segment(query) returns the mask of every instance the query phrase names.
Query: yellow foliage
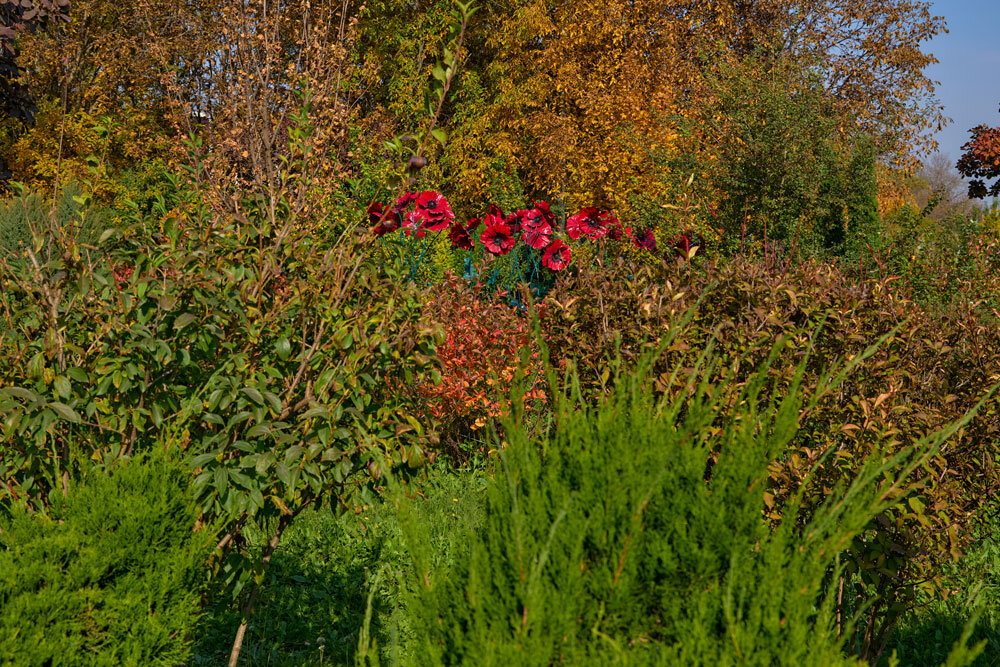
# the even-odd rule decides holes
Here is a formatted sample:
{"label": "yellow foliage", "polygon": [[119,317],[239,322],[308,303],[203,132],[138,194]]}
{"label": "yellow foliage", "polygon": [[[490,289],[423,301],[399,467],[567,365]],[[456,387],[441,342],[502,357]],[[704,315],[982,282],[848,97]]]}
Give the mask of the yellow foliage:
{"label": "yellow foliage", "polygon": [[878,188],[877,196],[879,214],[884,218],[890,215],[905,206],[917,206],[913,191],[908,182],[908,173],[903,170],[893,168],[880,163],[876,167],[876,180]]}

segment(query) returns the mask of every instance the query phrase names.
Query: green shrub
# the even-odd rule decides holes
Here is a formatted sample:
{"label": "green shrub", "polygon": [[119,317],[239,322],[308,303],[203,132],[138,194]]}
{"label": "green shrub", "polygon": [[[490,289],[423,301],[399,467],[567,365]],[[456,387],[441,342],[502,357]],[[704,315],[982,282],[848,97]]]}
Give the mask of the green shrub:
{"label": "green shrub", "polygon": [[[189,454],[195,496],[204,522],[223,521],[225,534],[210,570],[251,616],[255,592],[282,533],[306,507],[327,503],[338,505],[361,487],[370,490],[387,467],[421,467],[430,433],[414,416],[404,390],[432,371],[435,330],[422,320],[419,292],[372,261],[369,237],[346,233],[331,245],[316,243],[316,233],[329,212],[311,173],[300,138],[308,132],[308,117],[295,116],[282,192],[236,185],[221,203],[216,189],[202,189],[204,164],[198,163],[191,178],[173,178],[173,196],[157,203],[156,217],[140,215],[97,249],[83,246],[64,228],[53,224],[51,237],[38,240],[37,262],[0,261],[0,427],[5,446],[0,449],[0,507],[21,502],[45,509],[94,461],[104,466],[167,441]],[[261,555],[247,552],[243,528],[273,530],[273,540]]]}
{"label": "green shrub", "polygon": [[952,595],[946,599],[939,599],[929,596],[920,596],[920,606],[902,619],[886,650],[886,654],[897,656],[900,665],[922,666],[942,663],[965,630],[970,630],[971,643],[985,642],[984,650],[974,665],[983,666],[1000,664],[1000,544],[996,536],[1000,521],[994,505],[989,511],[990,519],[962,559],[946,568],[946,581]]}
{"label": "green shrub", "polygon": [[[772,466],[767,503],[772,518],[782,517],[784,500],[801,491],[806,515],[826,497],[831,487],[856,475],[869,454],[881,447],[893,452],[967,414],[996,382],[1000,353],[993,327],[977,316],[971,304],[955,310],[930,312],[912,302],[896,280],[859,282],[846,277],[833,265],[810,263],[775,272],[763,262],[731,261],[724,264],[596,267],[563,276],[547,300],[542,330],[559,363],[576,366],[582,393],[594,399],[609,392],[617,358],[629,366],[673,328],[689,308],[697,306],[692,319],[653,364],[652,388],[672,396],[685,392],[699,352],[714,335],[721,360],[720,377],[744,383],[766,358],[762,344],[783,337],[786,342],[770,370],[787,388],[797,367],[808,354],[804,386],[813,387],[826,368],[859,354],[880,337],[888,336],[884,344],[806,417],[799,433]],[[910,504],[893,508],[852,547],[856,575],[863,578],[861,599],[881,599],[869,612],[868,642],[875,652],[900,613],[914,604],[917,585],[932,591],[938,586],[942,565],[957,558],[970,538],[981,509],[998,485],[996,434],[1000,429],[1000,407],[994,396],[927,468],[910,480],[920,491]],[[734,398],[720,397],[726,410]]]}
{"label": "green shrub", "polygon": [[111,475],[93,474],[52,507],[48,516],[15,509],[7,516],[0,516],[0,663],[19,665],[179,665],[190,658],[193,630],[199,619],[205,562],[214,542],[210,530],[194,531],[196,512],[187,494],[190,478],[185,469],[158,459],[135,459],[116,467]]}
{"label": "green shrub", "polygon": [[[365,633],[360,648],[370,656],[379,655],[387,666],[408,638],[421,634],[424,628],[412,625],[401,606],[401,573],[410,563],[393,503],[379,501],[345,512],[307,511],[291,526],[267,573],[268,585],[261,588],[257,611],[247,630],[241,665],[353,665],[359,648],[359,633]],[[450,463],[427,466],[428,479],[414,479],[408,490],[419,494],[419,513],[430,528],[430,544],[440,562],[449,563],[453,552],[464,542],[470,526],[482,518],[481,496],[487,480],[481,469],[455,469]],[[223,603],[209,607],[199,630],[194,663],[210,665],[225,663],[240,616]],[[247,534],[256,549],[265,547],[265,534]]]}
{"label": "green shrub", "polygon": [[[766,518],[769,466],[797,437],[799,415],[808,411],[852,369],[832,380],[828,376],[808,389],[800,386],[804,365],[788,387],[773,379],[765,362],[739,387],[718,379],[719,363],[703,360],[682,395],[653,399],[643,369],[620,383],[608,400],[595,409],[557,392],[552,435],[536,445],[517,422],[508,423],[502,471],[488,487],[484,521],[448,568],[434,568],[416,516],[405,502],[401,506],[415,563],[409,582],[412,597],[407,606],[425,632],[414,643],[412,664],[712,664],[854,664],[841,652],[854,618],[837,616],[836,586],[850,541],[900,496],[907,474],[930,458],[943,438],[904,449],[890,459],[872,455],[854,480],[836,485],[803,523],[794,510],[773,524]],[[725,408],[717,398],[732,389],[738,399]]]}

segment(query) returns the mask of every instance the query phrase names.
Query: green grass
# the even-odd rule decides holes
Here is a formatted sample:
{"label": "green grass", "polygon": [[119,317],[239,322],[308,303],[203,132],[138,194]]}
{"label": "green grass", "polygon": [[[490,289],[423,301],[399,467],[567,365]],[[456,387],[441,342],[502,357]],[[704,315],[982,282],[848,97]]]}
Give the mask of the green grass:
{"label": "green grass", "polygon": [[954,594],[947,600],[931,602],[908,615],[897,629],[880,665],[887,665],[894,650],[900,666],[919,666],[943,664],[956,641],[960,638],[965,625],[977,612],[981,614],[969,644],[986,641],[986,648],[973,664],[977,667],[1000,666],[1000,533],[1000,521],[995,519],[976,544],[953,568],[948,581]]}
{"label": "green grass", "polygon": [[[247,631],[241,657],[242,665],[342,665],[354,662],[371,594],[371,637],[389,664],[398,635],[409,631],[397,606],[402,569],[409,563],[400,528],[392,503],[382,502],[358,513],[335,514],[326,509],[303,515],[289,530],[275,554],[262,587],[257,609]],[[482,493],[487,481],[483,470],[475,468],[453,471],[442,465],[434,467],[418,487],[422,510],[433,526],[434,548],[440,559],[448,560],[453,541],[468,532],[470,523],[480,519]],[[200,630],[194,663],[212,665],[225,663],[239,622],[238,613],[227,605],[211,608]]]}

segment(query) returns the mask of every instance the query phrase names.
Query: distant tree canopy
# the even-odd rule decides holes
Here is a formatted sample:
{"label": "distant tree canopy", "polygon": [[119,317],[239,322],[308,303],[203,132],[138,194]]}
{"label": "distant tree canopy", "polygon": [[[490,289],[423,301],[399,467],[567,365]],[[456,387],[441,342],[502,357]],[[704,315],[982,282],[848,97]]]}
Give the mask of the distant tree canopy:
{"label": "distant tree canopy", "polygon": [[[927,0],[501,0],[482,4],[470,28],[460,73],[441,120],[449,138],[422,174],[447,192],[457,207],[505,192],[557,200],[569,207],[594,204],[636,213],[639,199],[673,199],[691,174],[706,194],[725,186],[726,155],[753,158],[735,142],[754,141],[762,123],[781,122],[765,134],[770,146],[790,146],[813,161],[805,172],[841,173],[854,157],[854,137],[873,145],[879,163],[916,166],[916,157],[935,148],[929,131],[943,122],[925,67],[934,61],[925,44],[945,27]],[[129,166],[160,153],[165,141],[189,132],[192,113],[211,120],[202,130],[227,149],[230,163],[258,159],[272,141],[302,79],[316,87],[311,113],[330,118],[331,150],[343,166],[338,173],[359,176],[371,172],[384,138],[412,130],[427,105],[421,91],[446,40],[451,0],[356,0],[312,5],[301,0],[151,0],[130,8],[112,0],[75,0],[71,20],[22,40],[19,61],[25,80],[52,110],[30,137],[12,135],[0,145],[0,153],[9,157],[17,179],[45,181],[53,176],[56,127],[66,132],[63,164],[95,152]],[[229,126],[247,115],[250,103],[272,123],[262,144],[249,145]],[[743,86],[783,99],[779,115],[759,107],[775,100],[724,93]],[[818,201],[816,196],[768,171],[797,201]],[[75,123],[63,128],[53,120],[63,92]],[[825,139],[785,135],[805,128],[829,129]],[[266,63],[266,77],[247,74],[254,64]],[[742,161],[743,173],[763,173],[756,165]],[[741,193],[756,186],[741,182]]]}
{"label": "distant tree canopy", "polygon": [[[1000,127],[992,127],[982,124],[970,130],[971,138],[963,147],[964,152],[957,165],[960,173],[967,178],[971,179],[969,183],[969,197],[979,199],[989,197],[1000,197]],[[995,181],[990,185],[990,180]]]}
{"label": "distant tree canopy", "polygon": [[0,96],[3,112],[10,117],[27,120],[31,118],[34,106],[26,88],[19,80],[21,72],[17,62],[17,51],[14,41],[22,34],[34,31],[51,21],[68,21],[70,0],[0,0]]}
{"label": "distant tree canopy", "polygon": [[[68,20],[70,0],[0,0],[0,112],[7,117],[22,122],[32,122],[37,107],[29,90],[21,81],[21,70],[17,61],[18,52],[14,42],[23,34],[33,32],[48,23]],[[0,181],[10,176],[5,160],[0,155]]]}

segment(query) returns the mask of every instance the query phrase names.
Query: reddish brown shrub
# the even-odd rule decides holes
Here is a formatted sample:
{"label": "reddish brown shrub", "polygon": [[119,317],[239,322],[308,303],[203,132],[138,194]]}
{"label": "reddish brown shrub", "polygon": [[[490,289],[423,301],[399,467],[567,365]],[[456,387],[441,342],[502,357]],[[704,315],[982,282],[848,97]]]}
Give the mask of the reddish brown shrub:
{"label": "reddish brown shrub", "polygon": [[416,388],[427,415],[437,426],[447,452],[460,457],[477,430],[485,426],[489,420],[505,414],[523,356],[527,356],[528,366],[525,370],[526,405],[544,396],[538,388],[541,378],[538,353],[526,314],[508,305],[503,298],[491,298],[464,280],[448,273],[443,283],[427,288],[427,314],[444,330],[444,342],[437,347],[441,379],[440,383],[425,383]]}

